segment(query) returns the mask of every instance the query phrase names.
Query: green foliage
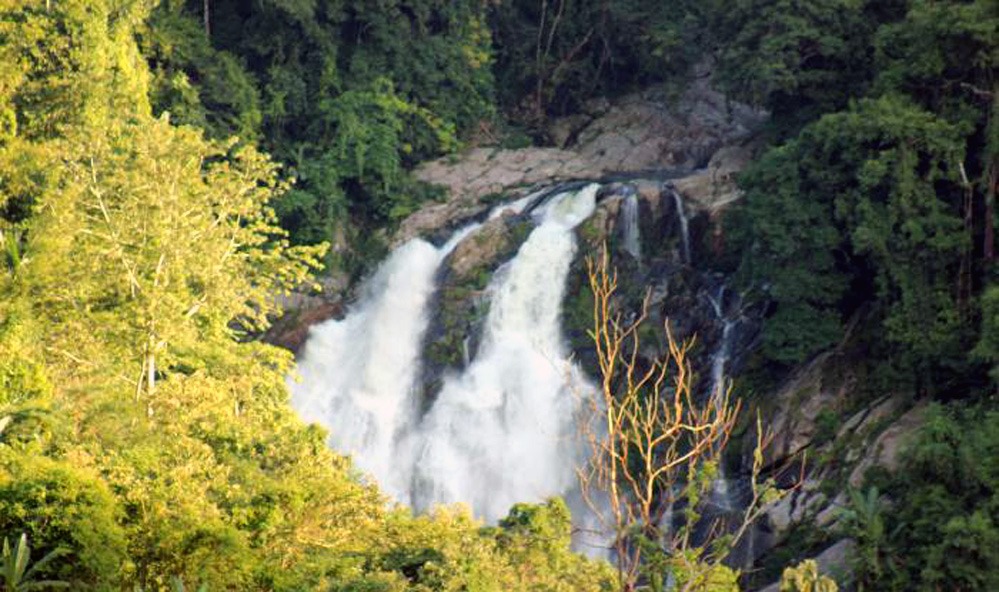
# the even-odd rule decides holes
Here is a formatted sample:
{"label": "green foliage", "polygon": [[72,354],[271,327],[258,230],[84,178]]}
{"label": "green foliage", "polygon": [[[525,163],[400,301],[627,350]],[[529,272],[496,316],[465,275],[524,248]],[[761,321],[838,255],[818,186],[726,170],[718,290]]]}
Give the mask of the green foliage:
{"label": "green foliage", "polygon": [[622,93],[640,83],[686,80],[689,69],[704,48],[701,38],[708,28],[709,17],[726,3],[674,1],[667,11],[658,3],[639,0],[618,0],[614,2],[597,2],[590,0],[560,0],[546,1],[514,0],[496,4],[492,9],[491,24],[496,42],[496,73],[499,101],[514,118],[536,126],[550,116],[560,116],[578,112],[589,98]]}
{"label": "green foliage", "polygon": [[437,145],[449,150],[455,142],[453,134],[429,111],[408,103],[396,95],[391,82],[383,78],[375,80],[371,88],[346,91],[330,103],[328,115],[335,124],[337,130],[329,152],[333,159],[335,170],[361,190],[368,201],[366,205],[370,213],[380,220],[396,220],[412,213],[419,201],[419,195],[412,192],[412,182],[403,181],[403,156],[413,151],[413,145],[405,141],[404,131],[408,129],[418,128],[421,123],[435,133]]}
{"label": "green foliage", "polygon": [[48,554],[60,549],[64,557],[41,572],[46,576],[73,583],[78,586],[103,586],[113,581],[120,567],[126,563],[124,532],[118,523],[119,511],[108,487],[92,467],[87,467],[89,459],[78,454],[76,461],[49,458],[36,453],[15,450],[8,446],[0,446],[0,532],[25,532],[36,549]]}
{"label": "green foliage", "polygon": [[747,193],[743,220],[749,227],[749,256],[743,270],[753,284],[761,287],[775,306],[764,336],[764,353],[778,362],[795,363],[836,342],[842,335],[841,320],[865,299],[878,299],[886,339],[902,352],[900,362],[910,368],[932,369],[946,363],[963,350],[959,307],[954,290],[958,262],[967,244],[960,212],[961,195],[956,182],[956,169],[963,157],[963,143],[956,128],[897,97],[861,101],[846,112],[826,116],[804,130],[794,141],[769,153],[749,170],[743,180]]}
{"label": "green foliage", "polygon": [[150,93],[154,115],[169,111],[172,121],[201,128],[210,138],[222,140],[235,135],[247,142],[258,138],[262,121],[259,93],[256,82],[234,55],[214,49],[197,20],[183,11],[182,3],[163,1],[142,30],[140,49],[151,65],[152,76]]}
{"label": "green foliage", "polygon": [[[174,109],[179,120],[206,125],[213,136],[254,130],[252,93],[237,85],[228,104],[206,78],[246,82],[231,59],[193,38],[193,21],[170,2],[146,23],[145,2],[59,2],[0,2],[0,51],[17,69],[1,73],[0,104],[6,119],[0,144],[0,226],[6,250],[0,272],[0,533],[25,533],[37,552],[48,554],[29,575],[26,541],[5,552],[7,589],[40,589],[42,576],[88,590],[418,590],[607,590],[607,566],[569,552],[568,517],[561,505],[557,542],[528,531],[502,535],[451,509],[421,519],[388,508],[380,492],[359,482],[349,461],[329,451],[323,431],[302,424],[291,410],[285,378],[292,370],[291,354],[246,338],[279,310],[274,297],[305,282],[323,247],[291,247],[270,206],[285,191],[273,163],[246,143],[218,142],[151,112]],[[330,128],[320,158],[300,170],[318,189],[339,188],[343,179],[377,188],[381,197],[399,189],[405,162],[400,146],[415,124],[436,127],[435,142],[449,140],[450,128],[382,82],[334,95],[324,105],[343,129]],[[290,20],[319,16],[316,2],[262,3]],[[195,93],[169,94],[168,81],[200,79]],[[137,37],[153,61],[153,76],[138,57]],[[407,201],[374,203],[386,217]],[[342,193],[315,207],[343,208]],[[146,98],[150,79],[155,108]]]}
{"label": "green foliage", "polygon": [[819,574],[817,563],[813,560],[806,560],[797,566],[786,568],[782,575],[779,588],[780,592],[838,592],[838,587],[833,579]]}
{"label": "green foliage", "polygon": [[990,374],[993,381],[999,382],[999,286],[992,285],[986,289],[981,298],[982,329],[980,339],[972,352],[975,357],[986,362],[990,365]]}
{"label": "green foliage", "polygon": [[51,552],[28,567],[30,560],[30,549],[26,536],[23,532],[12,548],[6,536],[4,539],[2,555],[3,563],[0,575],[4,580],[4,591],[9,592],[18,592],[50,588],[64,588],[70,586],[66,582],[51,580],[31,581],[45,566],[59,556],[59,550]]}
{"label": "green foliage", "polygon": [[878,24],[898,18],[903,1],[825,0],[804,3],[794,0],[745,0],[733,3],[716,13],[715,32],[719,49],[719,80],[736,97],[765,107],[772,112],[777,126],[786,133],[795,131],[802,124],[823,114],[846,107],[848,99],[863,95],[875,74],[869,49]]}
{"label": "green foliage", "polygon": [[[877,375],[921,392],[966,391],[981,382],[977,360],[990,361],[991,312],[977,313],[975,291],[988,282],[990,262],[980,259],[993,233],[994,176],[999,164],[994,121],[994,69],[999,59],[999,15],[993,2],[863,2],[830,0],[798,11],[793,2],[741,2],[719,21],[720,69],[722,80],[734,94],[769,106],[787,141],[764,154],[741,178],[748,198],[730,219],[734,246],[744,254],[741,276],[770,307],[763,337],[763,356],[783,369],[841,341],[845,320],[859,316],[878,329],[865,330],[857,339],[870,349]],[[976,360],[968,356],[977,338]],[[980,302],[990,307],[987,293]]]}
{"label": "green foliage", "polygon": [[999,466],[995,459],[999,448],[999,412],[982,406],[962,409],[931,407],[925,425],[915,441],[903,454],[902,467],[890,482],[886,492],[894,502],[873,511],[871,501],[878,493],[861,496],[850,506],[861,520],[849,522],[864,525],[858,539],[858,573],[865,590],[923,590],[948,589],[978,591],[993,590],[999,582],[994,567],[999,559],[999,517],[998,513]]}
{"label": "green foliage", "polygon": [[[490,34],[484,23],[484,6],[476,2],[367,3],[356,1],[264,1],[248,10],[233,0],[211,2],[210,37],[201,29],[203,2],[169,2],[157,11],[144,38],[144,51],[155,66],[153,93],[158,107],[179,114],[181,122],[205,125],[215,137],[238,132],[245,140],[259,134],[262,145],[287,166],[283,174],[296,184],[275,206],[294,243],[343,242],[363,253],[364,247],[346,228],[361,225],[360,236],[371,234],[373,226],[394,222],[436,194],[408,176],[408,170],[418,161],[454,150],[459,136],[468,135],[493,116]],[[359,265],[343,253],[329,261],[352,273]]]}
{"label": "green foliage", "polygon": [[882,556],[886,542],[884,507],[878,487],[872,487],[863,492],[853,488],[849,488],[849,504],[842,513],[845,532],[857,542],[858,550],[854,561],[860,568],[861,578],[877,578],[883,574]]}
{"label": "green foliage", "polygon": [[512,562],[530,585],[523,590],[571,591],[576,590],[613,590],[614,575],[609,565],[585,560],[582,556],[571,552],[570,547],[572,528],[568,506],[559,498],[553,498],[540,505],[515,504],[507,517],[500,521],[498,537],[500,548],[511,557]]}

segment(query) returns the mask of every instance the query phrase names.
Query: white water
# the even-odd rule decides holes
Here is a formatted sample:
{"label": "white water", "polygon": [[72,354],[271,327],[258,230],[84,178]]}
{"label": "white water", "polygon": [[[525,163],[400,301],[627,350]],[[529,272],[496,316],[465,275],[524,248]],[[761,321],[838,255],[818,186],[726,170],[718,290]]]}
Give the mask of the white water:
{"label": "white water", "polygon": [[492,522],[504,516],[512,504],[521,501],[539,501],[552,494],[565,492],[573,487],[580,448],[574,427],[578,408],[588,387],[578,370],[569,361],[561,336],[559,314],[569,267],[576,249],[572,229],[593,212],[597,185],[592,185],[575,194],[560,195],[543,207],[541,224],[534,230],[508,265],[497,273],[491,286],[493,297],[480,352],[461,376],[448,377],[419,434],[419,453],[415,468],[413,505],[422,510],[436,503],[469,502],[476,514]]}
{"label": "white water", "polygon": [[[724,307],[725,285],[719,288],[717,296],[708,295],[708,299],[718,320],[722,323],[722,334],[718,345],[711,358],[710,395],[716,407],[720,409],[726,402],[729,386],[725,377],[726,370],[731,354],[731,342],[734,328],[737,321],[729,318],[725,313]],[[720,463],[718,470],[718,475],[713,484],[713,499],[718,507],[725,511],[731,511],[735,505],[728,478],[725,473],[724,463]]]}
{"label": "white water", "polygon": [[682,241],[682,254],[684,263],[691,264],[691,257],[689,233],[689,221],[685,209],[682,197],[675,189],[669,188],[674,200],[675,208],[680,225]]}
{"label": "white water", "polygon": [[637,261],[641,262],[640,230],[639,225],[639,207],[637,195],[634,193],[630,193],[623,199],[621,212],[623,229],[622,232],[624,250],[630,254]]}
{"label": "white water", "polygon": [[731,356],[731,340],[732,332],[735,322],[726,316],[723,309],[724,291],[724,285],[716,297],[708,296],[709,301],[715,313],[716,317],[722,324],[722,334],[717,348],[711,358],[710,394],[716,405],[720,405],[724,402],[724,398],[728,388],[725,376],[726,367]]}
{"label": "white water", "polygon": [[[352,456],[358,466],[374,477],[385,492],[422,510],[439,503],[466,502],[477,516],[493,522],[506,514],[513,502],[535,502],[571,490],[575,484],[574,468],[584,454],[575,432],[576,413],[590,386],[568,359],[558,320],[566,278],[575,250],[574,227],[594,212],[597,184],[577,192],[558,195],[536,210],[538,225],[513,259],[496,273],[490,286],[492,298],[481,347],[461,375],[446,377],[441,392],[426,415],[421,415],[418,388],[422,340],[427,327],[435,273],[451,249],[474,229],[466,229],[441,248],[415,240],[397,249],[368,282],[359,303],[343,320],[327,322],[313,329],[298,368],[303,382],[292,385],[293,404],[304,419],[327,426],[333,447]],[[527,204],[526,199],[511,206],[515,210]]]}
{"label": "white water", "polygon": [[397,443],[402,434],[417,418],[419,404],[414,395],[415,381],[419,374],[422,339],[428,324],[427,306],[434,289],[434,275],[444,258],[460,240],[475,230],[474,226],[459,231],[445,246],[438,248],[421,240],[410,241],[393,252],[364,287],[359,302],[343,320],[328,321],[312,329],[298,366],[301,382],[291,384],[292,404],[304,420],[318,423],[330,430],[330,444],[338,450],[352,455],[357,465],[376,479],[384,491],[396,497],[402,497],[408,490],[408,469],[395,461],[398,454]]}

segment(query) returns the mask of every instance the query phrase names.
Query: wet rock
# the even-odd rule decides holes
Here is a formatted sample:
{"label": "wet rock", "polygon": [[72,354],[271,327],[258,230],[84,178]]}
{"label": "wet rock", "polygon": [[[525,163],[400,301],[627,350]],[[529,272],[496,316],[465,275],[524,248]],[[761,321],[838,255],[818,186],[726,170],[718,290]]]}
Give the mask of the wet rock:
{"label": "wet rock", "polygon": [[714,154],[706,167],[687,176],[674,180],[673,185],[679,193],[696,207],[713,212],[721,209],[739,199],[742,194],[736,183],[736,175],[748,165],[759,149],[757,143],[750,143],[743,145],[722,147]]}
{"label": "wet rock", "polygon": [[531,226],[528,221],[511,213],[505,213],[499,217],[486,223],[475,233],[458,244],[445,263],[447,281],[462,283],[467,281],[471,274],[493,267],[493,263],[499,258],[508,258],[516,251]]}
{"label": "wet rock", "polygon": [[459,243],[445,261],[439,273],[438,289],[429,308],[435,312],[424,338],[422,361],[424,360],[422,383],[425,403],[435,396],[447,371],[462,369],[475,354],[482,334],[482,324],[488,312],[486,289],[495,271],[504,263],[513,257],[532,229],[533,224],[528,216],[508,213],[488,221],[476,232]]}

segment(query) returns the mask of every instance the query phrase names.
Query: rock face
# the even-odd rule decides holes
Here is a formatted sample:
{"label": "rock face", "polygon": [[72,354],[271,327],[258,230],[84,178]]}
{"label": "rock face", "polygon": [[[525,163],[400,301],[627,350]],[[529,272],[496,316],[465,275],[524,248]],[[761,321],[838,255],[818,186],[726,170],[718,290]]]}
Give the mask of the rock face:
{"label": "rock face", "polygon": [[840,364],[835,352],[825,352],[792,374],[775,395],[775,411],[769,424],[775,437],[766,452],[767,464],[772,465],[800,454],[819,439],[828,441],[836,434],[832,431],[837,414],[846,407],[848,398],[856,383],[856,377],[849,375],[837,375],[836,369],[850,366],[846,364]]}
{"label": "rock face", "polygon": [[[863,487],[866,472],[875,466],[891,472],[897,469],[901,452],[925,421],[926,405],[914,404],[903,394],[888,394],[868,403],[858,403],[862,380],[856,373],[863,352],[852,351],[849,338],[835,350],[822,354],[792,374],[770,399],[766,414],[775,437],[765,454],[766,462],[778,476],[778,481],[793,489],[780,500],[766,508],[762,527],[768,534],[767,547],[789,545],[786,550],[804,560],[806,549],[795,548],[788,536],[800,527],[819,536],[828,545],[849,502],[846,487]],[[819,553],[814,547],[811,555],[820,560],[820,571],[834,577],[842,586],[850,584],[849,554],[853,541],[840,541]],[[776,590],[771,585],[763,590]]]}
{"label": "rock face", "polygon": [[488,312],[485,290],[496,269],[513,257],[533,227],[530,216],[507,213],[488,221],[474,234],[460,243],[444,262],[438,278],[438,288],[431,306],[434,314],[424,338],[422,378],[424,400],[435,395],[445,372],[463,368],[474,355],[479,345],[483,320]]}
{"label": "rock face", "polygon": [[340,301],[333,302],[315,297],[299,297],[285,307],[288,312],[275,322],[262,337],[263,341],[289,350],[297,353],[304,344],[308,336],[310,327],[327,320],[341,317],[345,311]]}
{"label": "rock face", "polygon": [[427,205],[403,222],[392,242],[398,244],[416,236],[425,235],[461,219],[466,219],[484,212],[488,196],[529,191],[530,187],[541,184],[550,185],[560,181],[617,177],[656,179],[690,177],[676,188],[685,196],[711,210],[737,198],[733,177],[751,158],[754,148],[750,140],[766,115],[741,104],[729,102],[708,84],[708,77],[697,79],[679,99],[671,100],[662,88],[651,88],[592,109],[592,115],[582,114],[553,122],[550,134],[560,147],[535,147],[519,149],[474,148],[456,157],[447,157],[421,165],[414,173],[421,180],[446,187],[450,198],[444,203]]}
{"label": "rock face", "polygon": [[751,142],[747,144],[735,145],[727,145],[718,150],[711,158],[706,167],[673,181],[673,186],[685,197],[701,208],[710,211],[715,212],[737,200],[741,195],[736,184],[736,175],[748,165],[759,147]]}

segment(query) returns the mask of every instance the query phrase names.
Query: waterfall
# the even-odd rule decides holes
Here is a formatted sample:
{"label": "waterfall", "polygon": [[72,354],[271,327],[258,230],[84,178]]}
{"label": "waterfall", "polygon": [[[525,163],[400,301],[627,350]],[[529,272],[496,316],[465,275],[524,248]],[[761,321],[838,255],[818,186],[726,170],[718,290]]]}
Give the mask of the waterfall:
{"label": "waterfall", "polygon": [[711,360],[710,388],[709,393],[716,405],[721,405],[728,388],[725,381],[725,372],[731,353],[731,344],[732,330],[736,322],[726,316],[723,309],[725,289],[723,284],[715,298],[708,294],[708,298],[717,319],[722,323],[722,334],[717,348],[712,355]]}
{"label": "waterfall", "polygon": [[575,250],[573,228],[593,212],[597,185],[592,185],[576,193],[557,196],[537,212],[541,220],[513,259],[495,275],[490,289],[493,295],[481,349],[462,375],[448,377],[419,434],[419,450],[414,477],[414,506],[422,510],[434,503],[467,502],[479,516],[493,522],[501,517],[518,501],[540,501],[547,496],[568,491],[575,483],[574,469],[582,454],[574,431],[578,406],[589,387],[577,368],[569,362],[561,334],[559,315],[566,279]]}
{"label": "waterfall", "polygon": [[[711,357],[711,368],[709,394],[716,406],[720,408],[725,401],[725,396],[728,390],[728,385],[725,377],[728,363],[731,355],[731,343],[733,335],[733,330],[738,321],[730,318],[725,314],[724,302],[725,296],[725,288],[724,283],[719,289],[716,296],[706,296],[717,318],[722,324],[722,332],[719,343]],[[724,463],[720,463],[718,469],[718,475],[713,484],[713,500],[718,507],[724,511],[731,511],[736,505],[724,467]]]}
{"label": "waterfall", "polygon": [[408,488],[407,473],[395,461],[399,436],[415,421],[420,406],[414,396],[414,384],[418,376],[422,339],[428,324],[427,306],[434,289],[434,276],[443,260],[459,241],[474,230],[474,225],[461,230],[441,249],[421,240],[410,241],[393,252],[363,287],[359,301],[342,320],[332,320],[313,328],[298,366],[301,383],[291,383],[292,403],[304,420],[321,424],[329,430],[331,446],[342,452],[352,454],[357,465],[376,479],[384,491],[396,497],[404,496]]}
{"label": "waterfall", "polygon": [[622,219],[622,234],[624,250],[632,256],[637,261],[641,261],[640,231],[639,224],[639,209],[638,198],[635,192],[631,192],[623,198],[621,215]]}
{"label": "waterfall", "polygon": [[689,221],[685,209],[682,197],[679,192],[670,186],[668,187],[673,199],[677,217],[680,224],[682,243],[681,242],[683,262],[689,265],[691,262],[691,253],[689,233]]}
{"label": "waterfall", "polygon": [[[573,228],[593,213],[598,186],[592,184],[577,192],[556,195],[531,211],[538,224],[513,258],[496,272],[488,289],[492,299],[480,348],[461,374],[446,376],[440,393],[424,415],[418,387],[422,339],[427,329],[435,275],[448,253],[476,227],[464,228],[439,249],[416,239],[395,250],[364,286],[361,297],[344,319],[314,326],[298,367],[302,382],[292,385],[292,403],[305,420],[317,422],[330,429],[330,445],[352,455],[357,466],[375,478],[383,490],[397,500],[424,510],[437,503],[466,502],[477,516],[493,522],[505,515],[514,502],[538,502],[549,496],[568,493],[575,486],[575,468],[583,453],[575,432],[577,409],[590,388],[580,370],[570,363],[561,335],[559,316],[568,271],[576,249]],[[494,210],[493,216],[503,209],[524,210],[528,198]]]}

